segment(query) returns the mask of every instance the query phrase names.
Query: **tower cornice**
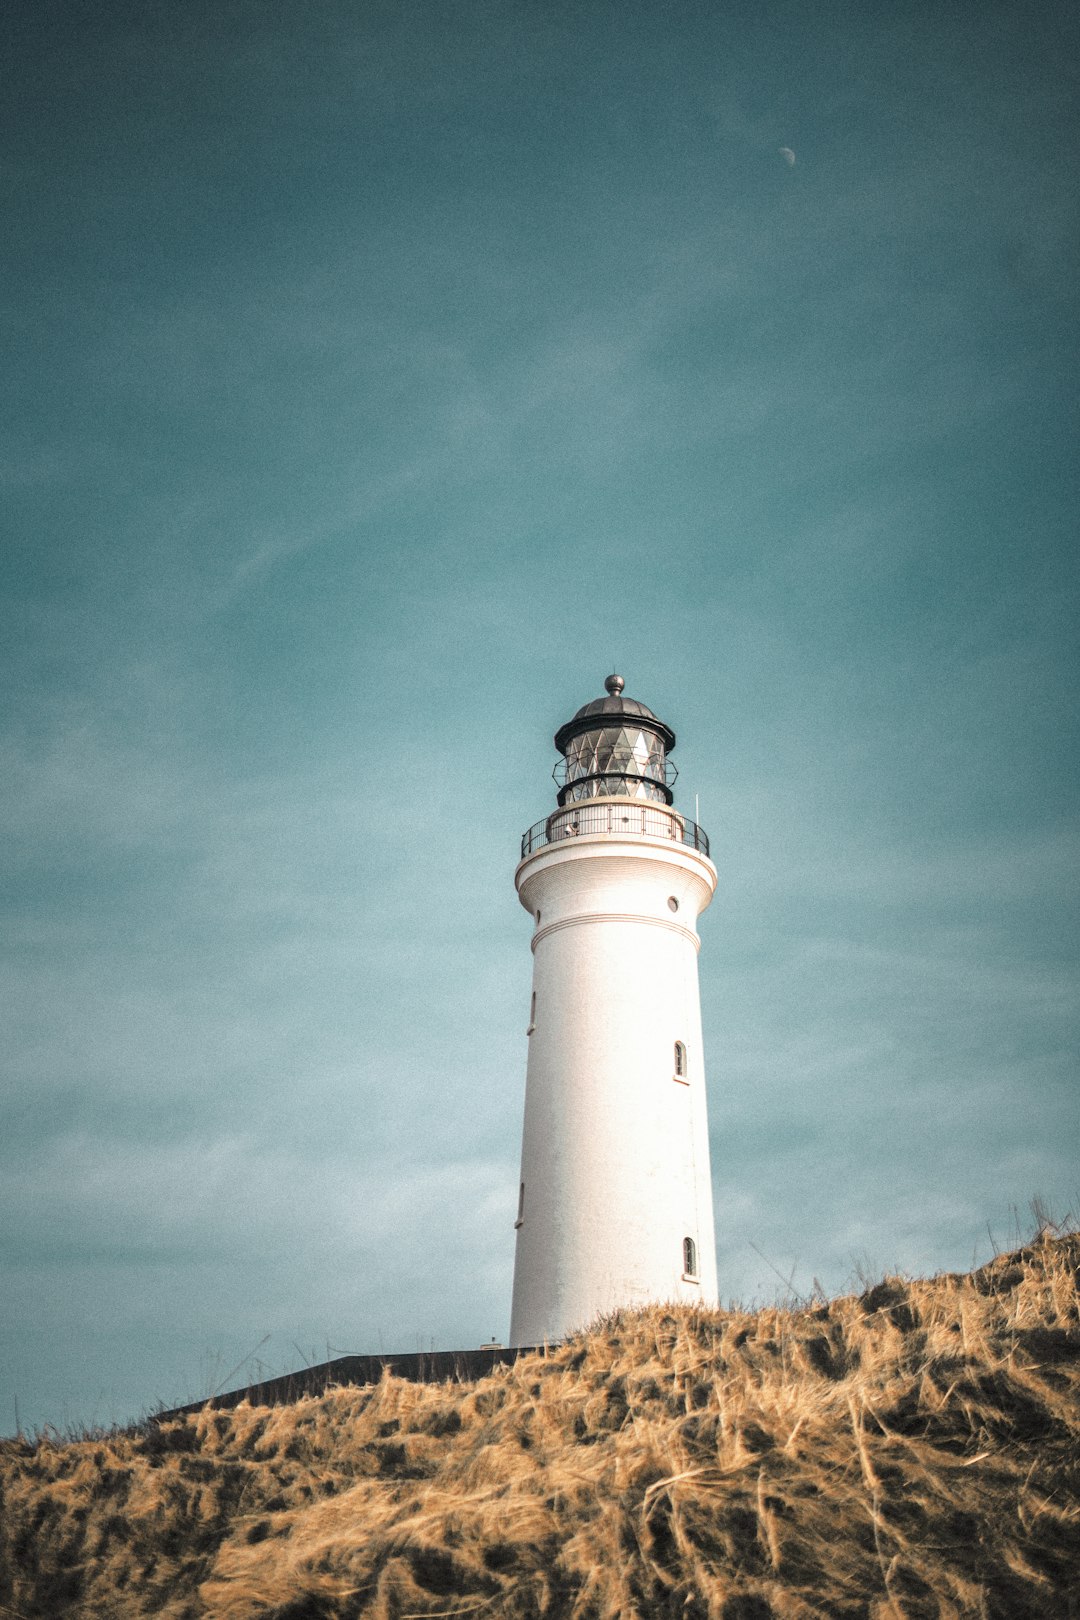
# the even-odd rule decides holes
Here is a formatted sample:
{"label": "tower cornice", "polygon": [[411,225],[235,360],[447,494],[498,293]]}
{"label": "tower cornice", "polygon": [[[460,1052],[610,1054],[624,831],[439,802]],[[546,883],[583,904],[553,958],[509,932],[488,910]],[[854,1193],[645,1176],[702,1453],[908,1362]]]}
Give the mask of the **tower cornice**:
{"label": "tower cornice", "polygon": [[[718,884],[718,871],[709,856],[691,847],[661,838],[615,833],[598,833],[540,847],[522,858],[515,872],[515,885],[520,898],[524,884],[536,874],[564,863],[601,860],[608,862],[621,858],[636,862],[659,862],[668,867],[677,867],[705,884],[710,900]],[[530,910],[527,900],[521,899]]]}

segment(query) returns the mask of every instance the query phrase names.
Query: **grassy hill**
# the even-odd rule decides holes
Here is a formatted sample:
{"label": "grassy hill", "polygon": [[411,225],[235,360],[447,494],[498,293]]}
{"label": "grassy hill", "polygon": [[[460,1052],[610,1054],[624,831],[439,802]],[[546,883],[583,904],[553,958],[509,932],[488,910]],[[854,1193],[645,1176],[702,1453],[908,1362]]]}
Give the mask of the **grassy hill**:
{"label": "grassy hill", "polygon": [[1077,1284],[1080,1238],[1045,1236],[967,1276],[885,1281],[863,1294],[801,1309],[718,1313],[666,1307],[619,1315],[543,1357],[531,1356],[470,1386],[420,1385],[391,1378],[277,1408],[236,1407],[79,1443],[8,1441],[0,1447],[0,1616],[214,1616],[224,1620],[327,1620],[331,1617],[677,1617],[681,1620],[802,1620],[805,1616],[1008,1620],[1080,1616],[1080,1328]]}

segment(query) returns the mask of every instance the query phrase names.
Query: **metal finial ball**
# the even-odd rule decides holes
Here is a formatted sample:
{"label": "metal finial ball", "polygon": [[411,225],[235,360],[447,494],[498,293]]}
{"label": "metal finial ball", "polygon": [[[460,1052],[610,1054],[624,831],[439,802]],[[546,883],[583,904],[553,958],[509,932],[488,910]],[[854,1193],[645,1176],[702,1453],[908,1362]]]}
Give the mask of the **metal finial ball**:
{"label": "metal finial ball", "polygon": [[620,675],[613,673],[606,678],[604,683],[606,691],[613,696],[618,696],[624,690],[625,684],[624,678]]}

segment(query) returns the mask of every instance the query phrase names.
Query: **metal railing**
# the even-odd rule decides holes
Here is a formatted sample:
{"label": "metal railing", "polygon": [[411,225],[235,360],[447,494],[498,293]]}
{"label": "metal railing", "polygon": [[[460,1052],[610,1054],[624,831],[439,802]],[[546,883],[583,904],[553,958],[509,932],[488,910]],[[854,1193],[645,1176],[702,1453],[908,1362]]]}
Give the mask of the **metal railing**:
{"label": "metal railing", "polygon": [[656,803],[636,803],[625,801],[593,802],[584,800],[567,805],[535,824],[522,835],[521,854],[523,858],[546,846],[569,838],[608,834],[670,839],[709,855],[709,840],[703,829],[680,813]]}

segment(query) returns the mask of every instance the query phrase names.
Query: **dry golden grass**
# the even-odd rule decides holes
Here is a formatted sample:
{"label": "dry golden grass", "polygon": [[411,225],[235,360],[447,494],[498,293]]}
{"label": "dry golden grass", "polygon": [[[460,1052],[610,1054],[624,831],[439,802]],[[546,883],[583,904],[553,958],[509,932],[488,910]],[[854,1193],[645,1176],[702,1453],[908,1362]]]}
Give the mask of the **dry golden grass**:
{"label": "dry golden grass", "polygon": [[545,1357],[531,1356],[470,1386],[416,1385],[393,1378],[276,1408],[242,1407],[149,1426],[142,1433],[74,1443],[7,1441],[0,1449],[0,1616],[214,1616],[224,1620],[413,1620],[417,1617],[480,1616],[747,1620],[864,1617],[868,1620],[1008,1620],[1080,1616],[1080,1469],[1077,1450],[1080,1238],[1044,1236],[972,1274],[911,1282],[890,1278],[864,1294],[812,1308],[751,1313],[662,1308],[618,1315]]}

